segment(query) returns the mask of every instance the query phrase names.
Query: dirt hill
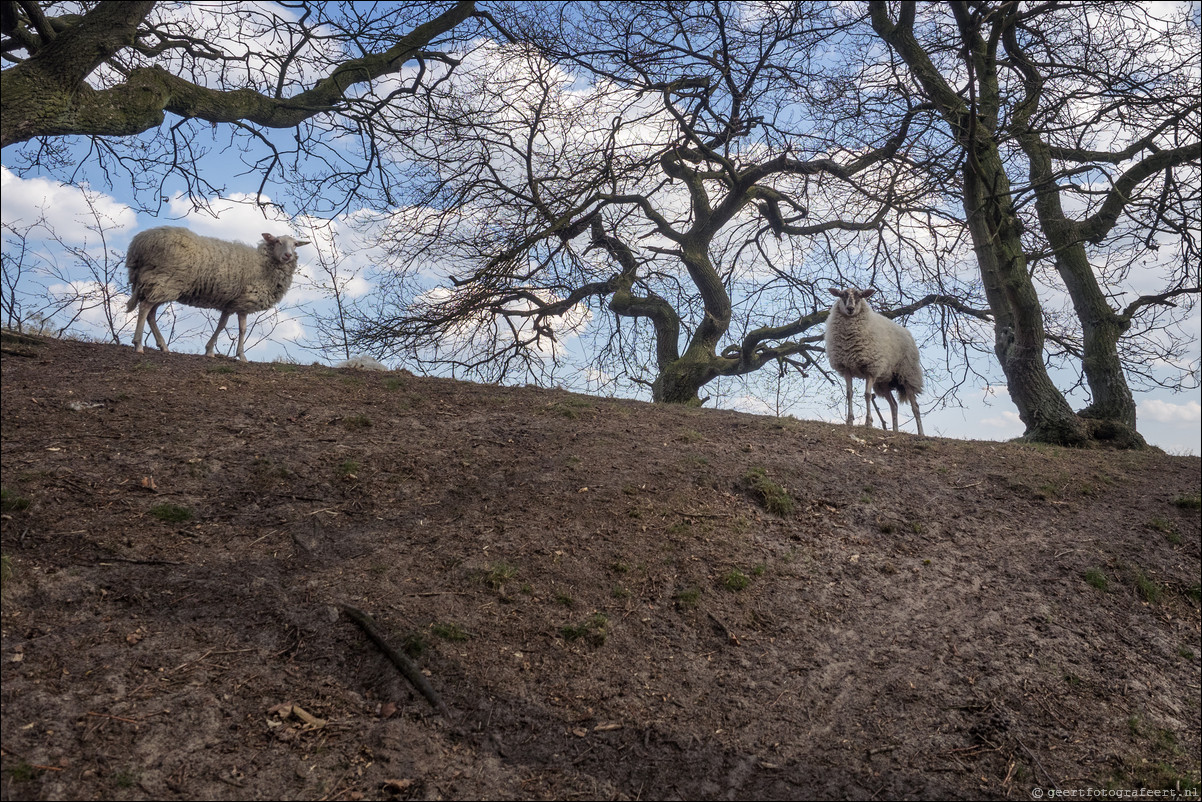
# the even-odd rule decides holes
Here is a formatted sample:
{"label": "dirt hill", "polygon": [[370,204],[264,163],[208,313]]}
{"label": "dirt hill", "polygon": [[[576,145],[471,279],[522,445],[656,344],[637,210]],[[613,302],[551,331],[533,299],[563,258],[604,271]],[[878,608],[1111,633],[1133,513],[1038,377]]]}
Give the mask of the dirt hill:
{"label": "dirt hill", "polygon": [[[927,438],[809,422],[364,371],[228,361],[5,336],[3,368],[2,798],[210,799],[570,799],[1027,798],[1035,788],[1198,788],[1200,760],[1200,470],[1199,459]],[[348,604],[373,616],[387,642],[408,654],[445,705],[439,713],[341,607]]]}

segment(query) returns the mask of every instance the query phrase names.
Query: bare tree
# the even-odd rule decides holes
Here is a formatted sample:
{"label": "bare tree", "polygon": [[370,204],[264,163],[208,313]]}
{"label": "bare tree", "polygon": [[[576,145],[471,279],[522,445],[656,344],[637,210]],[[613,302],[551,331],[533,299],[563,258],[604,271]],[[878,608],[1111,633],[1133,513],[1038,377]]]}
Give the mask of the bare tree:
{"label": "bare tree", "polygon": [[3,327],[22,332],[36,314],[40,320],[40,313],[25,290],[34,267],[29,234],[35,224],[12,225],[6,221],[3,225],[3,246],[0,250],[0,308],[3,314]]}
{"label": "bare tree", "polygon": [[[1133,398],[1125,377],[1120,338],[1126,335],[1152,342],[1147,326],[1133,326],[1138,317],[1149,321],[1177,299],[1198,293],[1198,234],[1188,221],[1197,219],[1199,144],[1198,29],[1185,12],[1176,20],[1158,20],[1138,4],[1108,4],[1086,7],[1047,3],[1026,8],[1016,3],[955,2],[931,8],[920,21],[915,3],[902,2],[895,21],[884,2],[870,2],[873,28],[898,54],[922,92],[937,107],[958,147],[964,210],[995,325],[995,351],[1030,439],[1077,445],[1094,438],[1139,445]],[[1051,259],[1072,301],[1078,337],[1070,331],[1053,335],[1055,343],[1080,359],[1094,402],[1077,416],[1045,370],[1046,322],[1034,281],[1046,259]],[[1159,291],[1135,294],[1119,309],[1113,307],[1111,286],[1126,278],[1138,256],[1114,256],[1133,241],[1154,249],[1162,233],[1174,236],[1182,258]],[[1084,211],[1076,217],[1066,210],[1065,195]]]}
{"label": "bare tree", "polygon": [[[923,259],[944,247],[936,224],[919,243],[909,231],[914,220],[939,219],[939,209],[922,205],[931,187],[912,180],[903,148],[913,128],[925,126],[931,110],[865,94],[851,101],[849,76],[823,67],[823,56],[851,26],[824,4],[752,7],[707,3],[545,3],[502,21],[515,40],[459,70],[435,110],[424,153],[434,185],[423,194],[443,197],[443,206],[404,219],[409,236],[376,307],[360,314],[356,341],[375,352],[404,351],[413,359],[447,364],[495,379],[517,368],[537,375],[564,320],[572,314],[602,323],[592,329],[596,369],[617,370],[650,388],[655,401],[698,404],[700,388],[718,376],[743,376],[766,366],[811,366],[821,338],[808,332],[822,324],[828,304],[826,285],[848,276],[884,281],[893,273],[897,296],[909,294]],[[909,314],[938,302],[973,311],[966,288],[957,286],[905,305]],[[442,268],[443,285],[431,279],[433,262]]]}
{"label": "bare tree", "polygon": [[44,209],[34,222],[12,221],[4,223],[5,243],[3,258],[3,306],[6,326],[19,331],[31,327],[58,335],[71,331],[86,333],[77,324],[84,319],[88,321],[87,334],[93,336],[100,330],[104,339],[117,343],[128,322],[123,308],[127,299],[120,288],[124,281],[124,255],[109,247],[109,237],[122,226],[102,208],[97,194],[85,190],[79,195],[85,210],[66,234],[48,220]]}
{"label": "bare tree", "polygon": [[342,243],[335,233],[333,225],[327,225],[313,228],[310,237],[321,240],[321,246],[316,248],[316,274],[301,283],[319,292],[333,303],[333,310],[327,315],[317,315],[313,316],[317,331],[317,350],[324,354],[337,354],[341,360],[351,358],[350,319],[352,297],[351,285],[358,280],[362,267],[356,266],[342,248]]}

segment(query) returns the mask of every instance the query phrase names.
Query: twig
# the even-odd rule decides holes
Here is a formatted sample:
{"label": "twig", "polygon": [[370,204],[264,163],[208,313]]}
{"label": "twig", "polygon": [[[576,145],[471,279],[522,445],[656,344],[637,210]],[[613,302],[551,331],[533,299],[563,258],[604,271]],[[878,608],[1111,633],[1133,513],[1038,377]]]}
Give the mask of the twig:
{"label": "twig", "polygon": [[186,662],[170,670],[168,673],[173,674],[188,666],[202,661],[212,654],[212,648],[204,653],[201,657]]}
{"label": "twig", "polygon": [[712,613],[707,611],[707,615],[715,625],[716,624],[720,631],[724,633],[732,645],[741,646],[741,644],[738,639],[724,623]]}
{"label": "twig", "polygon": [[1016,738],[1016,740],[1023,749],[1031,758],[1034,763],[1043,773],[1049,785],[1054,789],[1059,790],[1058,785],[1036,756],[1021,740]]}
{"label": "twig", "polygon": [[421,694],[426,698],[428,702],[446,718],[451,719],[450,711],[427,679],[408,658],[391,646],[384,637],[371,617],[362,610],[347,604],[340,604],[341,609],[358,625]]}
{"label": "twig", "polygon": [[149,559],[128,558],[113,556],[100,558],[98,564],[103,565],[110,562],[121,562],[134,564],[153,565],[186,565],[187,563],[176,561]]}
{"label": "twig", "polygon": [[136,719],[118,716],[91,711],[87,711],[86,716],[105,718],[135,724],[141,723],[140,720]]}

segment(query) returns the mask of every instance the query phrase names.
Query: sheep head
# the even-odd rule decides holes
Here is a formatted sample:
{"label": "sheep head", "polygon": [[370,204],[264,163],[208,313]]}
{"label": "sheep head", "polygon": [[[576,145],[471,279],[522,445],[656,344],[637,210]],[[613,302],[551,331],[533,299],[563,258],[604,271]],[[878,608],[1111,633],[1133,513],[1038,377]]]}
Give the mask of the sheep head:
{"label": "sheep head", "polygon": [[[875,289],[871,288],[864,290],[860,290],[855,288],[843,289],[829,288],[829,292],[839,299],[834,308],[846,316],[853,316],[861,312],[861,305],[864,301],[875,293]],[[867,303],[863,303],[863,307],[867,309]]]}
{"label": "sheep head", "polygon": [[282,264],[293,262],[297,259],[296,249],[301,246],[309,244],[309,241],[298,241],[289,236],[276,237],[269,233],[262,233],[263,239],[273,260]]}

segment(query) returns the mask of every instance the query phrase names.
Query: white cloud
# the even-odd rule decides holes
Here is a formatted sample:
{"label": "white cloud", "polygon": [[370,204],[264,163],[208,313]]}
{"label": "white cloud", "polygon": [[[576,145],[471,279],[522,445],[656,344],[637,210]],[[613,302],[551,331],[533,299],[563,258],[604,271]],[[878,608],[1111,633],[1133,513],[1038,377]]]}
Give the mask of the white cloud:
{"label": "white cloud", "polygon": [[1148,419],[1163,423],[1199,422],[1202,418],[1202,404],[1196,401],[1190,401],[1180,404],[1153,399],[1138,402],[1138,414],[1141,418]]}
{"label": "white cloud", "polygon": [[[207,201],[208,209],[197,211],[187,196],[177,195],[169,201],[169,216],[180,218],[177,225],[185,225],[198,234],[257,246],[264,232],[279,236],[294,234],[292,222],[288,216],[273,206],[263,206],[256,202],[256,196],[252,193],[234,193],[226,197],[213,198]],[[263,196],[263,201],[270,203],[269,198]]]}
{"label": "white cloud", "polygon": [[1025,429],[1020,417],[1016,412],[1002,410],[998,415],[981,419],[981,424],[988,427],[1005,430],[1014,431],[1016,435],[1020,435]]}
{"label": "white cloud", "polygon": [[281,339],[289,342],[300,343],[307,335],[307,330],[299,317],[291,312],[277,312],[274,331],[272,333],[272,339]]}
{"label": "white cloud", "polygon": [[38,177],[27,179],[18,176],[5,167],[0,166],[0,220],[19,229],[39,224],[54,232],[69,244],[82,244],[89,241],[90,226],[102,225],[109,232],[131,229],[136,226],[137,216],[132,208],[103,193],[93,191],[85,184],[77,187]]}

